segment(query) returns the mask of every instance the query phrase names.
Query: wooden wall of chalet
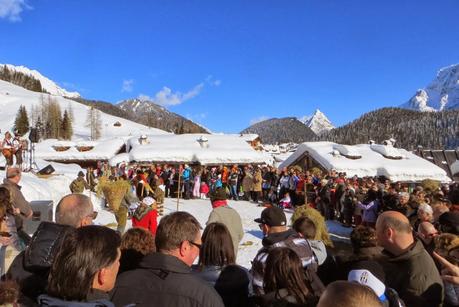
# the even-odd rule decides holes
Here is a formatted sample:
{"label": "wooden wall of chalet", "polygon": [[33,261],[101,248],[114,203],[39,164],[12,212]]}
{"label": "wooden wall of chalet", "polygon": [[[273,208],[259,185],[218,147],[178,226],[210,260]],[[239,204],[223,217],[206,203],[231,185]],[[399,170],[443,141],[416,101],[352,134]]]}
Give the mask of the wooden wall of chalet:
{"label": "wooden wall of chalet", "polygon": [[459,174],[452,174],[451,165],[457,160],[459,160],[459,150],[429,150],[421,149],[423,150],[418,150],[414,152],[417,155],[445,170],[448,176],[457,182],[459,182]]}

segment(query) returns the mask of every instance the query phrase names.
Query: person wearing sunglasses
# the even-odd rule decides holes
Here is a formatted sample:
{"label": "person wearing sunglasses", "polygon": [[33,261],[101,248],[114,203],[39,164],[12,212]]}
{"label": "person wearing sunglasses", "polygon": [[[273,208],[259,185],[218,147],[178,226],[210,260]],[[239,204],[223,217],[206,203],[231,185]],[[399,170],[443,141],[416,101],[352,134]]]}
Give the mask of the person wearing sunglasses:
{"label": "person wearing sunglasses", "polygon": [[201,238],[201,225],[190,213],[178,211],[163,217],[158,226],[155,239],[157,252],[146,255],[140,263],[138,269],[124,272],[119,275],[112,293],[111,301],[117,306],[125,306],[133,303],[136,307],[148,306],[178,306],[185,307],[190,306],[217,307],[224,306],[221,298],[213,287],[192,274],[190,267],[199,255],[202,243]]}

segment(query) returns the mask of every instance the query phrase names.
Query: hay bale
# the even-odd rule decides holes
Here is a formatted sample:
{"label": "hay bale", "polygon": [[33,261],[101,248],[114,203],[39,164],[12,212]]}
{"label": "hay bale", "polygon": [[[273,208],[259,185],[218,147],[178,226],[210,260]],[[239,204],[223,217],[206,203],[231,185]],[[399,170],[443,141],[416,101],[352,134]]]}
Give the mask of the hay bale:
{"label": "hay bale", "polygon": [[120,180],[112,181],[105,177],[101,177],[97,186],[97,194],[99,197],[103,196],[106,200],[110,209],[116,212],[119,208],[124,197],[130,188],[129,182],[125,180]]}
{"label": "hay bale", "polygon": [[309,171],[313,176],[317,177],[321,177],[322,175],[322,171],[321,169],[317,167],[314,167],[309,170]]}
{"label": "hay bale", "polygon": [[422,181],[421,180],[421,185],[426,192],[432,192],[437,191],[440,187],[440,181],[435,180],[431,179],[426,179]]}

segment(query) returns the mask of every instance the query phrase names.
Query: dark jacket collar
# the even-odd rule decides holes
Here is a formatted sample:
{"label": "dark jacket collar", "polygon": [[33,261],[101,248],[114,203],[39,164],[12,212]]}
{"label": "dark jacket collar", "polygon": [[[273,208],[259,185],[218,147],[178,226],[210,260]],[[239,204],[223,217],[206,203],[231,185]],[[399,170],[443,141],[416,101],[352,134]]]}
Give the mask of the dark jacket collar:
{"label": "dark jacket collar", "polygon": [[88,300],[84,302],[71,301],[67,301],[57,298],[46,295],[40,295],[38,298],[38,302],[40,306],[50,306],[73,307],[115,307],[115,305],[106,298],[101,298],[93,300]]}
{"label": "dark jacket collar", "polygon": [[292,236],[298,235],[297,234],[294,230],[290,229],[287,230],[282,232],[272,233],[267,236],[263,238],[262,243],[263,246],[270,246],[276,243],[283,241]]}
{"label": "dark jacket collar", "polygon": [[382,253],[388,257],[388,261],[391,262],[395,262],[407,260],[418,254],[422,253],[425,250],[422,244],[419,240],[415,240],[415,241],[410,247],[407,251],[400,255],[396,256],[389,252],[389,251],[385,250],[384,249]]}
{"label": "dark jacket collar", "polygon": [[156,253],[152,253],[145,256],[142,260],[139,265],[140,268],[155,269],[163,270],[165,271],[186,274],[191,272],[191,268],[182,261],[176,257],[158,252]]}

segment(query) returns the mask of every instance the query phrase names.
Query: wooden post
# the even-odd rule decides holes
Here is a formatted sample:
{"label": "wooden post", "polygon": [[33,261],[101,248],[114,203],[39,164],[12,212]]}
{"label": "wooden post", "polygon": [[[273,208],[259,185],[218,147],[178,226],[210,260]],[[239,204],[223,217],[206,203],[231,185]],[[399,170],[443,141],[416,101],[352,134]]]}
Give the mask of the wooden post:
{"label": "wooden post", "polygon": [[304,203],[306,206],[306,207],[308,206],[307,197],[307,184],[306,179],[308,178],[304,178],[303,191],[304,189]]}
{"label": "wooden post", "polygon": [[178,174],[179,172],[178,181],[178,185],[177,196],[177,200],[176,211],[179,211],[179,204],[181,189],[181,177],[180,166],[179,164]]}

